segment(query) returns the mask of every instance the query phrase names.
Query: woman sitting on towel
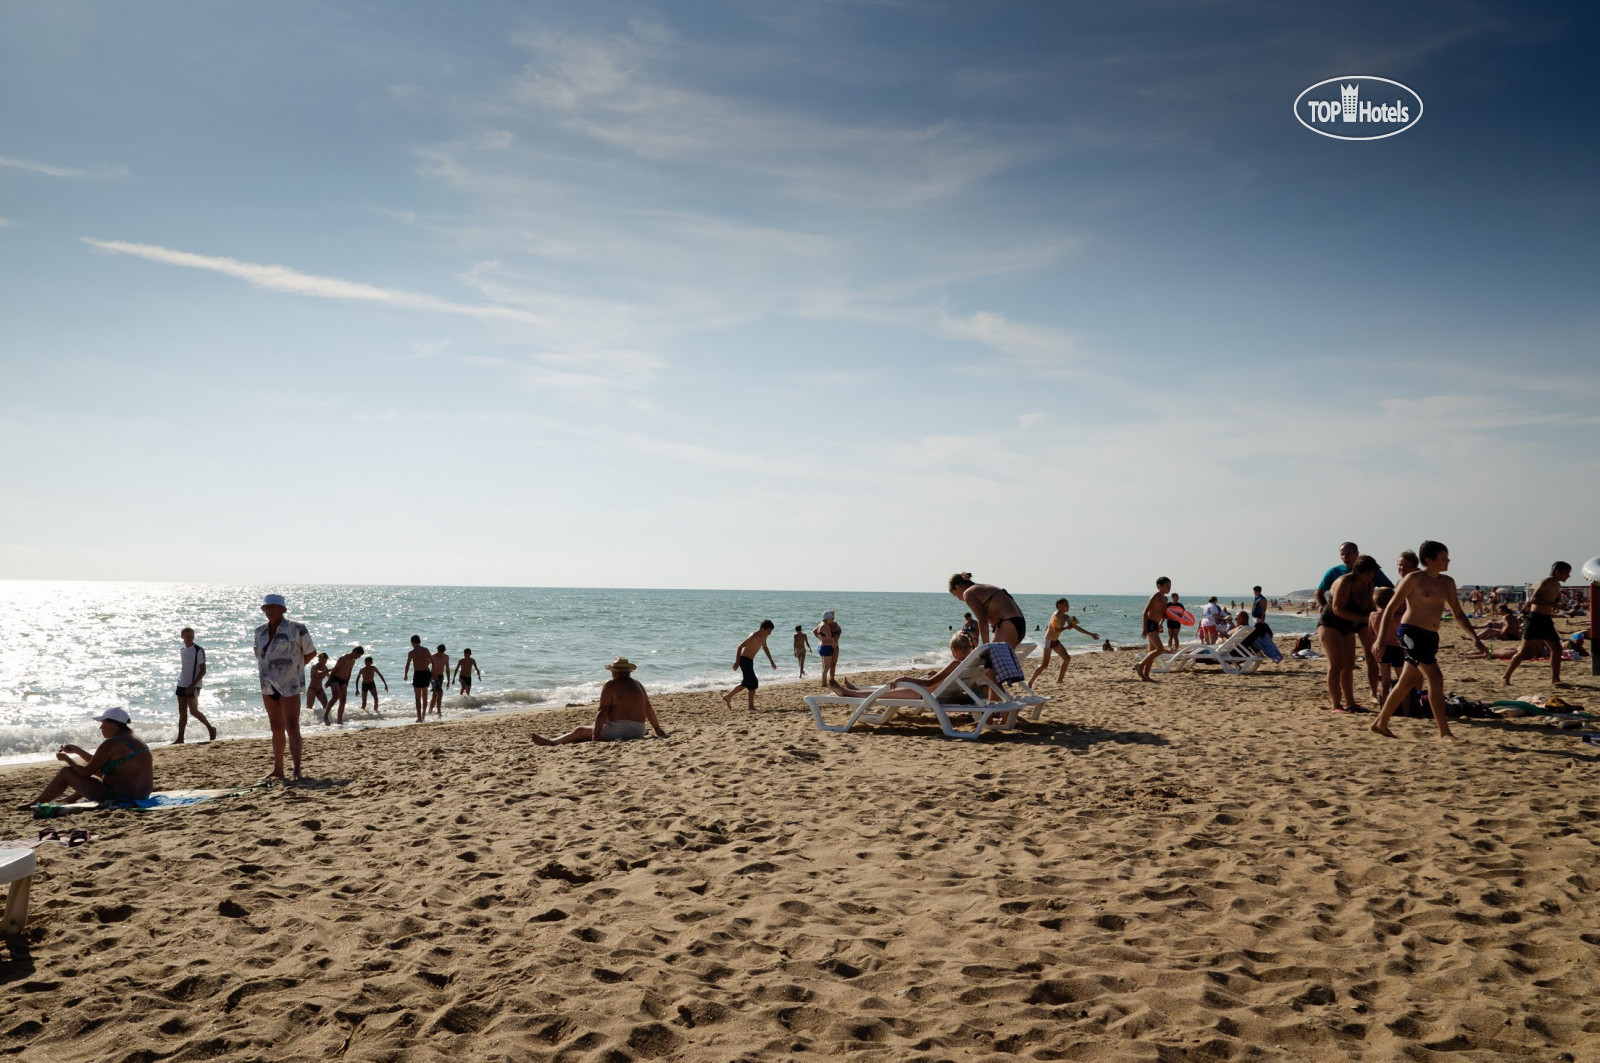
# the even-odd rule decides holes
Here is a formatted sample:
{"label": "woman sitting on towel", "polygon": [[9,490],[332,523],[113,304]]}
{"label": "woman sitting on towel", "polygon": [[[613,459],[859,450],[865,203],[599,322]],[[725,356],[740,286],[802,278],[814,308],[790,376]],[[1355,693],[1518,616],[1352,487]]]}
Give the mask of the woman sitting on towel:
{"label": "woman sitting on towel", "polygon": [[[123,708],[110,708],[94,717],[105,739],[93,755],[73,744],[63,745],[55,756],[65,764],[32,804],[48,803],[70,790],[76,798],[100,801],[119,799],[141,799],[149,796],[153,787],[153,758],[148,746],[132,733],[129,714]],[[80,764],[71,759],[75,755],[87,763]]]}
{"label": "woman sitting on towel", "polygon": [[[910,682],[931,690],[947,679],[978,646],[973,637],[964,631],[958,633],[950,639],[949,646],[953,659],[948,665],[926,676],[898,676],[887,685],[891,688],[878,699],[921,700],[922,696],[919,692],[907,689],[898,689],[898,683]],[[861,688],[849,683],[835,680],[828,685],[838,694],[849,697],[867,697],[877,688]],[[963,704],[971,701],[963,692],[941,700],[950,703]]]}

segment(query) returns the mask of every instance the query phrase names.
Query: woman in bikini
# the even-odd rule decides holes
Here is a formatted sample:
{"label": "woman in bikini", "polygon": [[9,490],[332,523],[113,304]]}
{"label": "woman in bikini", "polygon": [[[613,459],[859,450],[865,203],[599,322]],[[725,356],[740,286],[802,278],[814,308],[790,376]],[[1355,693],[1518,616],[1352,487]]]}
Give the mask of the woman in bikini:
{"label": "woman in bikini", "polygon": [[1372,595],[1373,581],[1379,570],[1377,561],[1368,555],[1359,555],[1351,567],[1351,571],[1337,578],[1330,589],[1326,605],[1319,618],[1318,634],[1328,662],[1327,681],[1331,711],[1337,713],[1364,711],[1356,702],[1352,688],[1358,635],[1366,626],[1375,606]]}
{"label": "woman in bikini", "polygon": [[[55,757],[65,765],[27,808],[52,801],[70,790],[75,798],[102,801],[119,798],[136,799],[148,797],[153,789],[153,758],[148,746],[131,731],[129,714],[123,708],[111,708],[94,717],[99,723],[104,740],[92,755],[76,745],[68,744],[61,747]],[[87,763],[80,764],[72,760],[73,755]]]}
{"label": "woman in bikini", "polygon": [[1026,632],[1025,619],[1014,598],[1004,588],[973,582],[971,572],[953,574],[948,581],[949,593],[966,603],[971,608],[979,626],[980,643],[1003,640],[1015,648],[1023,641]]}

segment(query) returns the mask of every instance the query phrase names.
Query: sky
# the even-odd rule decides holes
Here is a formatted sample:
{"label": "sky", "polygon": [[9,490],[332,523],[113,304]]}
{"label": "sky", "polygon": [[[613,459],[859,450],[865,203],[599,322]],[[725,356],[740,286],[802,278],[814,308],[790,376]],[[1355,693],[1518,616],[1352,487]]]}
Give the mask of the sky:
{"label": "sky", "polygon": [[[1312,585],[1347,538],[1386,562],[1426,537],[1447,542],[1461,582],[1523,582],[1598,553],[1600,131],[1590,78],[1600,14],[1583,4],[967,3],[825,0],[635,3],[0,2],[0,32],[0,443],[7,455],[0,578],[940,591],[955,570],[1026,593],[1135,593],[1168,574],[1180,589],[1288,591]],[[1416,90],[1425,115],[1402,135],[1364,143],[1319,137],[1294,119],[1294,99],[1311,84],[1346,75],[1383,76]]]}

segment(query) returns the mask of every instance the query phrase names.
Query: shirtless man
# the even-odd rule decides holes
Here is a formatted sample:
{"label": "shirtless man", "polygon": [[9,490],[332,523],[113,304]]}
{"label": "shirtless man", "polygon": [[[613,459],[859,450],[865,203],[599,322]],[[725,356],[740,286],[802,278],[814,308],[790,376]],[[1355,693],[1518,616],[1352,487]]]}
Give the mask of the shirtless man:
{"label": "shirtless man", "polygon": [[813,630],[812,634],[818,638],[818,654],[821,659],[821,683],[825,688],[835,679],[838,659],[839,641],[842,629],[834,620],[835,614],[833,610],[824,611],[822,620]]}
{"label": "shirtless man", "polygon": [[438,716],[442,717],[442,703],[443,691],[452,674],[451,662],[444,644],[439,644],[430,660],[431,682],[431,697],[429,708]]}
{"label": "shirtless man", "polygon": [[[389,689],[385,678],[375,665],[372,657],[366,656],[364,662],[364,666],[359,670],[358,675],[361,694],[361,711],[366,711],[367,696],[370,692],[372,698],[374,715],[381,716],[379,709],[379,698],[374,677],[378,680],[383,682],[385,693]],[[342,704],[339,722],[342,723]]]}
{"label": "shirtless man", "polygon": [[411,648],[408,653],[402,679],[403,683],[409,676],[413,687],[417,723],[425,720],[428,690],[431,684],[431,671],[432,655],[422,646],[420,636],[414,635],[410,637]]}
{"label": "shirtless man", "polygon": [[553,739],[535,733],[530,736],[536,745],[545,746],[579,742],[624,741],[647,738],[647,725],[660,739],[668,737],[658,720],[645,690],[631,675],[636,666],[623,657],[617,657],[608,667],[612,677],[602,688],[596,717],[593,726],[581,726]]}
{"label": "shirtless man", "polygon": [[966,603],[977,620],[980,644],[986,644],[992,640],[1008,642],[1014,649],[1026,636],[1025,618],[1014,598],[1003,588],[974,582],[970,572],[953,574],[947,583],[949,593]]}
{"label": "shirtless man", "polygon": [[1552,682],[1557,687],[1567,686],[1560,678],[1563,645],[1553,619],[1561,596],[1562,586],[1572,574],[1571,564],[1558,561],[1551,566],[1550,575],[1540,582],[1532,597],[1531,606],[1520,646],[1510,661],[1503,677],[1503,682],[1509,686],[1513,674],[1519,665],[1544,646],[1550,654]]}
{"label": "shirtless man", "polygon": [[799,677],[805,677],[804,665],[810,646],[809,640],[804,633],[801,625],[796,625],[793,639],[794,653],[799,664]]}
{"label": "shirtless man", "polygon": [[773,669],[777,667],[767,644],[768,639],[775,627],[774,623],[770,619],[762,621],[759,628],[738,645],[734,669],[742,673],[741,683],[722,696],[726,706],[731,707],[731,698],[742,689],[746,691],[749,711],[755,711],[754,694],[759,685],[754,669],[756,652],[765,652]]}
{"label": "shirtless man", "polygon": [[1151,682],[1150,671],[1157,658],[1164,652],[1161,634],[1162,627],[1166,619],[1166,609],[1168,605],[1167,593],[1171,586],[1170,578],[1162,576],[1156,582],[1157,591],[1149,598],[1142,614],[1143,631],[1148,651],[1133,668],[1141,681]]}
{"label": "shirtless man", "polygon": [[472,655],[470,648],[463,648],[462,657],[456,666],[455,679],[460,685],[460,691],[463,696],[470,694],[473,681],[473,673],[477,672],[478,677],[481,678],[481,671]]}
{"label": "shirtless man", "polygon": [[342,725],[347,699],[352,670],[364,653],[364,648],[358,644],[349,652],[341,656],[335,661],[328,679],[330,707],[337,707],[337,723]]}
{"label": "shirtless man", "polygon": [[1459,600],[1455,581],[1445,573],[1450,561],[1447,548],[1440,542],[1424,541],[1417,550],[1422,569],[1403,578],[1384,611],[1381,627],[1388,627],[1391,614],[1404,610],[1397,633],[1405,654],[1406,663],[1371,728],[1372,732],[1391,738],[1395,737],[1388,727],[1389,720],[1412,691],[1426,680],[1430,706],[1442,740],[1456,740],[1449,727],[1445,711],[1445,694],[1442,674],[1438,666],[1439,628],[1443,612],[1448,608],[1459,626],[1472,638],[1475,648],[1487,654],[1487,649],[1472,626]]}

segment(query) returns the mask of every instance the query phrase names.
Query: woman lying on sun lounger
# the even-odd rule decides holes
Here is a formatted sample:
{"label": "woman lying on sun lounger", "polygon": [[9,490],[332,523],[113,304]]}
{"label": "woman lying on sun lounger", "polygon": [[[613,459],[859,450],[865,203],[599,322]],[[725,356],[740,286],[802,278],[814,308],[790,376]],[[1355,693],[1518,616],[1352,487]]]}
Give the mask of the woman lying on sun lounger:
{"label": "woman lying on sun lounger", "polygon": [[[93,755],[73,744],[63,745],[56,755],[65,765],[30,805],[51,802],[69,790],[77,797],[97,801],[119,798],[138,799],[148,797],[153,789],[153,759],[148,746],[132,733],[129,714],[123,708],[110,708],[94,717],[105,739]],[[87,763],[80,764],[71,759],[75,755]]]}
{"label": "woman lying on sun lounger", "polygon": [[[913,676],[909,675],[897,677],[888,684],[891,689],[882,695],[879,699],[921,700],[922,694],[908,689],[898,689],[897,685],[903,682],[910,682],[931,690],[948,678],[977,647],[972,637],[963,630],[950,639],[949,646],[954,659],[942,668],[926,676]],[[871,694],[875,688],[865,688],[857,687],[847,682],[832,681],[829,686],[838,694],[849,697],[865,697]],[[964,703],[969,700],[964,693],[945,699],[953,703]]]}

